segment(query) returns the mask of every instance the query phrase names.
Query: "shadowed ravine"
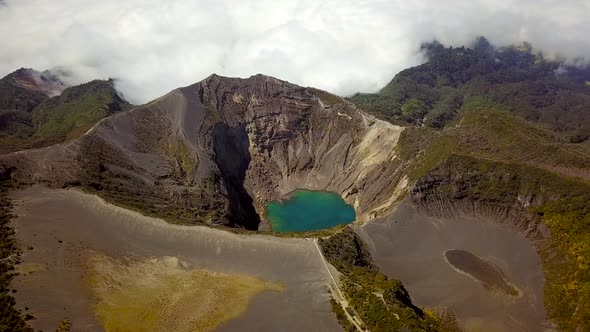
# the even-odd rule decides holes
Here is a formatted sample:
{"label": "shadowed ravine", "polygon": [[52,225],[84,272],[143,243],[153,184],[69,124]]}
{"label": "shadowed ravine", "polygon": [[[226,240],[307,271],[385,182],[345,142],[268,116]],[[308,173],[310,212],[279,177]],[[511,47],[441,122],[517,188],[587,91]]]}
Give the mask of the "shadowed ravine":
{"label": "shadowed ravine", "polygon": [[241,225],[248,229],[257,230],[260,219],[255,209],[253,203],[253,199],[244,187],[244,183],[251,158],[249,151],[249,145],[248,136],[243,125],[232,128],[223,123],[219,123],[214,127],[213,132],[214,159],[218,166],[229,200],[230,220],[233,225]]}

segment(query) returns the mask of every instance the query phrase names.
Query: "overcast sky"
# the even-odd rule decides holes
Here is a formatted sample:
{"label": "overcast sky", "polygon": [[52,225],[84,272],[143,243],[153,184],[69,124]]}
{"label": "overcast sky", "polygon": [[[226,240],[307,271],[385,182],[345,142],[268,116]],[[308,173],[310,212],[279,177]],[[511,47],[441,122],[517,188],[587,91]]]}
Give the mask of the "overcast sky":
{"label": "overcast sky", "polygon": [[30,67],[40,70],[62,67],[74,72],[76,81],[113,77],[119,80],[118,87],[132,102],[139,103],[153,99],[175,88],[196,82],[211,74],[246,77],[260,72],[306,86],[314,86],[342,95],[348,95],[357,91],[374,92],[384,85],[399,71],[422,61],[418,49],[421,42],[436,39],[446,44],[458,46],[470,43],[475,36],[484,35],[496,46],[527,41],[547,54],[559,54],[573,59],[590,55],[590,0],[411,0],[390,1],[378,0],[351,1],[347,0],[255,0],[219,0],[213,1],[189,0],[0,0],[0,76],[22,67]]}

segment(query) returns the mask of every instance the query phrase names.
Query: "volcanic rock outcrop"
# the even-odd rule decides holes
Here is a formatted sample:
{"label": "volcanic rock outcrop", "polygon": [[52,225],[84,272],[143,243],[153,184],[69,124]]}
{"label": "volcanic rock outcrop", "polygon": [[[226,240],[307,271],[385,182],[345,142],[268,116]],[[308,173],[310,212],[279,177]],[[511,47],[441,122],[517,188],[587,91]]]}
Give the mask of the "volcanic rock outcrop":
{"label": "volcanic rock outcrop", "polygon": [[78,140],[42,149],[18,152],[1,157],[3,173],[22,183],[44,182],[57,187],[78,186],[97,193],[112,202],[165,218],[172,222],[221,224],[252,229],[268,229],[268,224],[260,221],[264,204],[297,188],[329,190],[341,194],[356,210],[358,219],[366,220],[389,211],[407,182],[401,171],[402,161],[396,157],[396,145],[403,128],[377,119],[341,98],[319,90],[301,87],[263,75],[257,75],[246,79],[228,78],[212,75],[201,82],[176,90],[147,104],[102,120]]}

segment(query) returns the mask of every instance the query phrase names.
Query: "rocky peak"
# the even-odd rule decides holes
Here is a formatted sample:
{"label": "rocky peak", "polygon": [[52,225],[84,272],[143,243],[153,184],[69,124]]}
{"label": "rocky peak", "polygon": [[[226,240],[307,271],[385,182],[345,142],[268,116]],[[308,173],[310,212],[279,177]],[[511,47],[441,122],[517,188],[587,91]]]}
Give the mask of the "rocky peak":
{"label": "rocky peak", "polygon": [[50,71],[46,71],[40,72],[36,70],[28,68],[21,68],[7,76],[13,85],[27,90],[40,92],[44,94],[48,97],[52,97],[60,94],[67,86],[67,84],[60,80],[58,76]]}
{"label": "rocky peak", "polygon": [[[261,74],[257,74],[244,79],[238,78],[220,76],[216,74],[212,74],[204,80],[198,83],[203,89],[208,90],[207,92],[220,95],[237,92],[244,94],[268,97],[287,92],[291,94],[297,92],[301,93],[309,89],[307,89],[299,86],[273,77]],[[311,97],[311,93],[306,96]]]}
{"label": "rocky peak", "polygon": [[[199,223],[222,224],[253,229],[269,229],[262,217],[265,203],[283,196],[295,189],[327,190],[338,193],[355,208],[359,219],[366,220],[389,211],[402,189],[400,163],[394,151],[402,128],[376,119],[340,97],[312,88],[306,88],[264,75],[255,75],[245,79],[211,75],[201,82],[176,90],[150,103],[106,119],[71,144],[5,158],[5,165],[24,165],[15,177],[20,181],[49,181],[58,185],[74,184],[98,190],[107,199],[141,209],[161,217],[172,217],[182,223]],[[68,169],[58,177],[53,176],[53,168]],[[69,88],[60,98],[70,95]],[[51,159],[42,165],[36,161]]]}

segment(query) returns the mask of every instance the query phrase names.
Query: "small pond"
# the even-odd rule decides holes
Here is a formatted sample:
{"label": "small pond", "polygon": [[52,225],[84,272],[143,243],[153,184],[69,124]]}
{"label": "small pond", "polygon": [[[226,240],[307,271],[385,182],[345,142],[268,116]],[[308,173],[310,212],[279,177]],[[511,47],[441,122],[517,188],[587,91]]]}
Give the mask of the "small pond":
{"label": "small pond", "polygon": [[296,232],[317,230],[329,228],[338,225],[352,223],[355,219],[355,212],[354,208],[346,203],[338,194],[324,191],[296,190],[288,195],[284,200],[271,202],[266,205],[265,217],[271,222],[272,230],[276,232]]}

